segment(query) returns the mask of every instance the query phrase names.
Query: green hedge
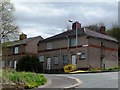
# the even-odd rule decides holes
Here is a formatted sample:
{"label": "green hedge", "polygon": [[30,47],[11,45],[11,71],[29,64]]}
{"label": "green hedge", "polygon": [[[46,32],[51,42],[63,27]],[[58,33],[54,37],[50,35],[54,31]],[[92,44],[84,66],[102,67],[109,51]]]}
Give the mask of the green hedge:
{"label": "green hedge", "polygon": [[33,72],[38,72],[36,73],[41,72],[42,72],[42,67],[41,63],[40,63],[38,58],[35,56],[23,56],[25,57],[21,58],[17,64],[16,70],[18,71],[22,71]]}

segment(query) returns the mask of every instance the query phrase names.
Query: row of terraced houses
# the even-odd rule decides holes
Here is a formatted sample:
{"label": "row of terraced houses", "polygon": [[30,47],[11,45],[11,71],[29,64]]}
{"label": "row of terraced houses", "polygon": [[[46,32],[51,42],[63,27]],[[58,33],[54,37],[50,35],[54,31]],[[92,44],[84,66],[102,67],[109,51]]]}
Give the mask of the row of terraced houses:
{"label": "row of terraced houses", "polygon": [[98,68],[106,68],[111,67],[118,66],[118,47],[117,40],[114,38],[107,35],[106,35],[104,26],[101,26],[101,27],[98,32],[94,31],[84,27],[81,27],[81,23],[80,23],[76,21],[72,25],[72,30],[68,30],[59,34],[53,36],[48,38],[44,39],[40,36],[35,37],[31,38],[27,38],[27,35],[23,34],[20,35],[20,40],[12,42],[11,44],[8,44],[7,48],[3,48],[5,47],[3,45],[2,59],[3,67],[16,68],[16,65],[20,58],[21,58],[26,55],[37,55],[42,66],[42,70],[43,72],[46,70],[61,69],[66,65],[71,64],[75,64],[79,70],[80,67],[81,68],[91,68],[89,67]]}

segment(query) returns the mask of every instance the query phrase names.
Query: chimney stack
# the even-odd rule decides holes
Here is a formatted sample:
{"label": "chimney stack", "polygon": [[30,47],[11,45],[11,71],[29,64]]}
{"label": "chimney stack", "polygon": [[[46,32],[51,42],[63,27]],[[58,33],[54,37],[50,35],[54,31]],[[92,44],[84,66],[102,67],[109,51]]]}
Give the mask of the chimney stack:
{"label": "chimney stack", "polygon": [[72,30],[75,30],[81,28],[81,23],[80,23],[77,21],[73,23],[72,26]]}
{"label": "chimney stack", "polygon": [[27,37],[27,35],[23,33],[21,35],[20,33],[19,40],[21,40],[28,38]]}
{"label": "chimney stack", "polygon": [[105,26],[101,26],[99,30],[100,33],[102,34],[106,34],[105,31],[106,30]]}

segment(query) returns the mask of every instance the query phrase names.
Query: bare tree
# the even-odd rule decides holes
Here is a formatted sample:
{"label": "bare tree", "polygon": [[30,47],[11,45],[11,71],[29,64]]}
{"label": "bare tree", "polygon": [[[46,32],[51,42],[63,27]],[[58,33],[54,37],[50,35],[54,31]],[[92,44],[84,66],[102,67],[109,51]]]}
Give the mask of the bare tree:
{"label": "bare tree", "polygon": [[6,41],[16,39],[16,37],[19,32],[18,27],[15,23],[15,19],[13,13],[15,10],[14,6],[12,6],[14,5],[10,3],[10,0],[6,0],[8,1],[1,1],[0,4],[0,35],[1,35],[0,39]]}

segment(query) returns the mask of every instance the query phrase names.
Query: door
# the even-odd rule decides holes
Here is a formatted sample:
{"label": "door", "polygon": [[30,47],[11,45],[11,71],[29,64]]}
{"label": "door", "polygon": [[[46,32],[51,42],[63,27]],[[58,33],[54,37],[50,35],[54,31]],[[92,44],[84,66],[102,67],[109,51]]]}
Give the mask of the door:
{"label": "door", "polygon": [[51,68],[51,58],[47,58],[47,69],[50,70]]}
{"label": "door", "polygon": [[72,64],[75,64],[75,66],[77,62],[76,59],[76,55],[72,55]]}
{"label": "door", "polygon": [[105,58],[102,58],[101,61],[101,68],[104,69],[105,69],[106,65],[105,67]]}
{"label": "door", "polygon": [[17,61],[14,61],[14,69],[16,69],[16,67]]}
{"label": "door", "polygon": [[101,69],[105,69],[105,55],[101,54],[100,61],[100,65]]}

